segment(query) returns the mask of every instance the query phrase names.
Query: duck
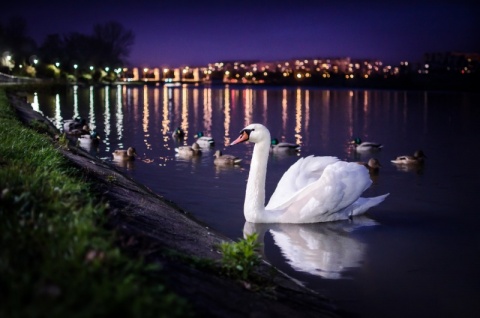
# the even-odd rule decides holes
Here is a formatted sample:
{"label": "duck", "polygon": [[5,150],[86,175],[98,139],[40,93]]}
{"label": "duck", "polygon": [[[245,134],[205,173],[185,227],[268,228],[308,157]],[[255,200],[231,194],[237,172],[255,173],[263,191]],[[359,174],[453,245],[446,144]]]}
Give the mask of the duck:
{"label": "duck", "polygon": [[114,151],[112,154],[114,158],[114,160],[134,160],[136,155],[137,155],[136,152],[135,148],[131,147],[130,146],[127,150],[123,149],[119,149]]}
{"label": "duck", "polygon": [[86,126],[88,131],[88,126],[86,125],[86,121],[85,119],[80,117],[75,117],[77,118],[66,120],[64,122],[63,127],[65,132],[68,133],[72,132],[74,130],[85,130],[85,126]]}
{"label": "duck", "polygon": [[357,164],[362,165],[367,168],[370,173],[373,174],[378,173],[379,170],[382,166],[377,158],[371,158],[367,161],[369,162],[357,162]]}
{"label": "duck", "polygon": [[383,202],[389,194],[366,198],[361,196],[364,191],[369,188],[372,183],[368,170],[355,163],[343,161],[333,156],[311,156],[299,158],[284,174],[278,183],[267,205],[264,207],[267,165],[270,152],[271,137],[268,128],[258,122],[247,126],[241,130],[238,138],[231,143],[232,146],[248,141],[254,143],[253,151],[245,194],[244,209],[244,215],[247,222],[256,223],[317,223],[351,219],[355,216],[363,214],[369,209]]}
{"label": "duck", "polygon": [[177,127],[172,133],[172,137],[176,139],[183,139],[185,135],[185,134],[184,130],[180,127]]}
{"label": "duck", "polygon": [[90,133],[90,129],[88,125],[85,125],[80,128],[76,128],[66,131],[66,134],[73,136],[78,136],[85,135]]}
{"label": "duck", "polygon": [[215,159],[214,160],[214,164],[217,165],[239,165],[242,160],[242,159],[232,155],[226,154],[221,154],[223,153],[219,150],[216,150],[214,154]]}
{"label": "duck", "polygon": [[209,147],[213,147],[215,144],[215,142],[213,138],[208,136],[205,136],[203,132],[198,132],[194,137],[196,138],[196,142],[198,143],[200,147],[208,148]]}
{"label": "duck", "polygon": [[369,151],[378,151],[382,149],[383,145],[379,143],[375,142],[363,141],[359,138],[355,138],[349,143],[354,146],[356,151],[362,152]]}
{"label": "duck", "polygon": [[191,157],[200,156],[202,153],[199,144],[196,142],[195,142],[191,145],[193,146],[182,146],[175,148],[176,153],[180,156],[185,157]]}
{"label": "duck", "polygon": [[88,149],[90,149],[92,145],[95,146],[97,146],[98,145],[100,141],[100,137],[98,136],[97,132],[93,131],[89,134],[85,134],[81,135],[78,138],[79,145],[83,148]]}
{"label": "duck", "polygon": [[395,159],[390,161],[392,162],[392,163],[400,165],[419,165],[423,164],[426,157],[426,156],[422,150],[416,150],[413,156],[409,155],[405,155],[399,156]]}
{"label": "duck", "polygon": [[301,147],[300,145],[294,143],[284,142],[279,142],[277,138],[273,138],[271,141],[271,150],[274,152],[289,152],[293,153],[298,152],[300,151]]}

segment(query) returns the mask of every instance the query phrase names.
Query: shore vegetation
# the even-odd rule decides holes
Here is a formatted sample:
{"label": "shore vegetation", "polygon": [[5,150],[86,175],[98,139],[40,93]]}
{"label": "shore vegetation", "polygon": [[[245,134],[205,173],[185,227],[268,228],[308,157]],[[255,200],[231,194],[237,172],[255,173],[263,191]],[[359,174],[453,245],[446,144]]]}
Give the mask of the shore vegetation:
{"label": "shore vegetation", "polygon": [[97,199],[90,190],[90,185],[83,178],[81,173],[54,149],[62,146],[50,140],[47,134],[42,134],[42,125],[37,125],[34,130],[22,124],[17,118],[8,101],[5,91],[0,89],[0,195],[0,293],[2,301],[0,317],[95,317],[104,316],[151,317],[187,317],[192,315],[191,308],[186,301],[169,290],[162,280],[161,270],[155,265],[147,265],[142,260],[129,258],[114,244],[114,234],[104,227],[106,211],[108,204]]}

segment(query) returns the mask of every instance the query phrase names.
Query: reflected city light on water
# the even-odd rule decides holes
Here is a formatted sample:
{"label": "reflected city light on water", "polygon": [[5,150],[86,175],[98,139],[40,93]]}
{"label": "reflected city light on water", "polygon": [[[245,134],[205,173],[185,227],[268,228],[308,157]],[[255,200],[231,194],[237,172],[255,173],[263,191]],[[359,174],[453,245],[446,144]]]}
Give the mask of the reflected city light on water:
{"label": "reflected city light on water", "polygon": [[55,119],[54,123],[56,128],[60,130],[62,130],[63,124],[62,126],[63,119],[61,113],[60,95],[56,93],[55,98]]}
{"label": "reflected city light on water", "polygon": [[[167,87],[163,87],[163,94],[164,96],[162,106],[163,104],[162,111],[162,133],[163,137],[162,139],[163,143],[163,147],[167,149],[168,150],[170,150],[168,141],[169,139],[168,135],[167,135],[170,129],[170,112],[169,112],[171,96],[171,91],[169,91]],[[173,130],[176,127],[172,127]]]}
{"label": "reflected city light on water", "polygon": [[307,139],[309,138],[308,131],[309,133],[310,124],[309,126],[310,120],[310,90],[306,90],[305,93],[305,99],[304,126],[304,132],[306,133],[306,137]]}
{"label": "reflected city light on water", "polygon": [[44,113],[40,111],[38,98],[38,94],[36,91],[33,96],[33,100],[31,104],[33,109],[34,110],[41,113]]}
{"label": "reflected city light on water", "polygon": [[287,128],[287,121],[288,117],[287,113],[288,107],[288,98],[287,89],[283,89],[282,92],[282,104],[281,102],[282,108],[281,116],[282,120],[282,131],[285,132]]}
{"label": "reflected city light on water", "polygon": [[79,115],[78,102],[78,87],[79,86],[75,85],[73,87],[73,96],[74,114],[73,118],[77,118],[81,115]]}
{"label": "reflected city light on water", "polygon": [[203,90],[204,92],[203,114],[203,128],[202,130],[206,137],[211,135],[212,121],[212,92],[211,88],[208,87]]}
{"label": "reflected city light on water", "polygon": [[94,88],[92,87],[90,87],[89,92],[89,105],[88,103],[89,111],[89,116],[88,114],[89,121],[88,119],[90,129],[95,130],[96,128],[95,118],[94,103]]}
{"label": "reflected city light on water", "polygon": [[110,100],[109,95],[110,91],[110,87],[107,86],[103,92],[104,96],[104,127],[105,139],[106,151],[110,151],[112,149],[110,144],[111,124],[111,117]]}
{"label": "reflected city light on water", "polygon": [[188,97],[188,93],[185,87],[183,87],[181,91],[182,102],[181,105],[182,105],[181,110],[181,126],[184,130],[187,137],[188,136],[189,128],[189,124],[188,120],[189,116],[189,108]]}
{"label": "reflected city light on water", "polygon": [[230,91],[227,86],[224,90],[224,119],[225,117],[224,124],[224,145],[227,145],[226,146],[230,145],[230,123],[231,119],[230,112]]}
{"label": "reflected city light on water", "polygon": [[[113,149],[123,149],[137,142],[132,137],[141,130],[142,135],[141,140],[145,150],[152,150],[160,145],[167,151],[173,150],[171,136],[173,130],[179,127],[186,133],[184,139],[177,140],[173,146],[190,145],[194,140],[194,134],[201,132],[220,141],[217,145],[230,145],[233,127],[234,133],[253,122],[261,122],[273,128],[272,137],[287,142],[293,142],[302,146],[314,142],[327,148],[331,138],[328,133],[335,127],[330,119],[335,104],[342,103],[344,109],[341,113],[349,122],[344,126],[348,131],[349,139],[355,132],[362,133],[373,123],[366,120],[362,122],[361,131],[353,123],[361,116],[358,110],[352,111],[356,106],[357,94],[351,90],[346,94],[335,93],[335,99],[332,103],[332,91],[320,91],[315,100],[317,104],[312,107],[312,92],[307,89],[296,89],[280,88],[273,96],[267,89],[254,89],[247,87],[242,88],[227,86],[215,90],[210,87],[196,87],[187,85],[177,86],[150,87],[146,85],[139,87],[118,86],[100,88],[72,86],[71,100],[63,102],[71,105],[71,113],[61,106],[60,95],[55,95],[54,122],[58,129],[62,128],[64,113],[87,119],[90,129],[101,131],[102,143],[108,153]],[[369,104],[370,100],[368,93],[362,92],[363,101],[360,101],[363,113],[370,112]],[[40,111],[38,96],[34,96],[36,101],[32,104]],[[88,103],[82,98],[88,93]],[[243,118],[241,125],[235,116]],[[311,122],[312,116],[316,116],[315,123]],[[223,127],[220,137],[218,127]],[[272,112],[279,114],[273,117]],[[160,137],[161,143],[155,140]],[[99,123],[96,118],[102,118]],[[313,124],[314,130],[310,129]]]}
{"label": "reflected city light on water", "polygon": [[149,129],[149,119],[150,113],[149,106],[148,91],[148,87],[144,85],[143,94],[143,117],[142,122],[144,137],[144,142],[147,150],[151,150],[151,145],[148,140],[149,136],[150,136]]}
{"label": "reflected city light on water", "polygon": [[261,91],[262,97],[262,110],[263,108],[262,116],[263,122],[267,122],[268,114],[268,95],[266,90],[265,89],[262,93]]}
{"label": "reflected city light on water", "polygon": [[[386,97],[379,98],[379,92],[367,91],[348,91],[314,90],[302,88],[281,88],[274,90],[232,86],[224,86],[219,88],[184,85],[156,87],[120,85],[102,88],[73,86],[66,99],[57,94],[51,112],[45,111],[47,117],[52,113],[55,125],[61,130],[64,118],[81,117],[87,119],[90,129],[100,132],[106,157],[110,157],[112,149],[124,149],[141,141],[143,148],[142,153],[153,151],[160,146],[168,152],[181,145],[192,145],[196,132],[202,132],[207,136],[212,136],[217,142],[216,146],[225,146],[231,143],[232,134],[253,122],[261,122],[271,127],[272,138],[277,138],[281,141],[302,145],[302,156],[311,144],[319,145],[323,148],[330,147],[334,139],[342,138],[341,145],[345,154],[343,158],[355,157],[355,161],[360,158],[347,143],[355,136],[366,140],[370,139],[369,132],[376,125],[377,117],[399,123],[402,133],[407,134],[405,124],[409,119],[405,93],[395,92]],[[428,96],[424,96],[424,100],[418,104],[424,107],[422,129],[428,128]],[[185,134],[184,138],[172,142],[171,134],[176,127],[181,127]],[[37,96],[32,96],[33,106],[41,112]],[[385,104],[385,109],[372,108],[372,102]],[[341,135],[332,135],[332,131],[338,128],[343,130]],[[340,124],[331,120],[331,116],[339,116]],[[170,157],[170,153],[163,153],[155,157]],[[62,103],[71,105],[63,108]]]}
{"label": "reflected city light on water", "polygon": [[123,140],[123,122],[124,118],[123,112],[122,93],[124,94],[125,92],[123,87],[117,86],[116,99],[116,121],[117,135],[119,140]]}
{"label": "reflected city light on water", "polygon": [[296,105],[295,110],[296,108],[295,115],[295,143],[299,145],[303,144],[302,143],[302,138],[301,134],[302,128],[302,89],[297,89],[296,94]]}

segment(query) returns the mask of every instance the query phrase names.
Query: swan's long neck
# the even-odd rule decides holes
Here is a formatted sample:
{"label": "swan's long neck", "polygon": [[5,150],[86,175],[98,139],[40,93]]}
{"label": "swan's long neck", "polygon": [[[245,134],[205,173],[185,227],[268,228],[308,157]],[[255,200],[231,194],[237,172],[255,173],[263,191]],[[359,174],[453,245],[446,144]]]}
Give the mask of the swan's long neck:
{"label": "swan's long neck", "polygon": [[244,213],[245,217],[248,222],[262,222],[262,214],[264,214],[265,206],[265,187],[267,166],[270,146],[270,134],[268,138],[264,138],[263,140],[256,143],[253,151],[249,174],[246,190],[246,195],[244,205]]}

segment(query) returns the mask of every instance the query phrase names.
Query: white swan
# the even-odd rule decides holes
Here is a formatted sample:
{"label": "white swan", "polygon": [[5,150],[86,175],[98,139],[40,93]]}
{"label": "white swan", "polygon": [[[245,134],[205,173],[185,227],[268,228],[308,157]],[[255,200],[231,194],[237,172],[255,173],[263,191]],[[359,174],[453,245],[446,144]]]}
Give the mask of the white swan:
{"label": "white swan", "polygon": [[251,124],[243,129],[238,137],[231,145],[247,141],[255,143],[250,168],[244,205],[244,213],[246,221],[254,223],[311,223],[333,221],[347,219],[365,212],[370,208],[382,202],[388,194],[371,198],[359,197],[372,183],[367,169],[359,164],[345,162],[333,157],[317,157],[311,156],[300,159],[288,169],[279,182],[275,191],[266,207],[264,206],[265,200],[265,186],[267,165],[271,140],[269,130],[261,124]]}

